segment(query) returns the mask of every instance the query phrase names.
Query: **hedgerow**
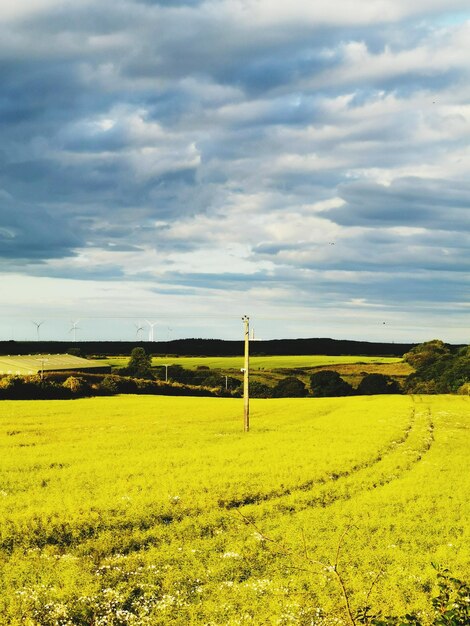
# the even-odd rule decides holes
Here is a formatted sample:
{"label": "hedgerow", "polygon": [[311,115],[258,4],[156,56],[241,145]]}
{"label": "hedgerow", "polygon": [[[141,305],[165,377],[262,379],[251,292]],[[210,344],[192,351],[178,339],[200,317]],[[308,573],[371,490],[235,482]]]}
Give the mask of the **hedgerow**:
{"label": "hedgerow", "polygon": [[219,388],[204,387],[179,383],[119,376],[107,374],[89,374],[80,372],[54,373],[46,373],[43,377],[35,376],[5,376],[0,378],[0,399],[74,399],[93,396],[123,394],[133,394],[206,397],[223,396],[231,397],[235,393]]}

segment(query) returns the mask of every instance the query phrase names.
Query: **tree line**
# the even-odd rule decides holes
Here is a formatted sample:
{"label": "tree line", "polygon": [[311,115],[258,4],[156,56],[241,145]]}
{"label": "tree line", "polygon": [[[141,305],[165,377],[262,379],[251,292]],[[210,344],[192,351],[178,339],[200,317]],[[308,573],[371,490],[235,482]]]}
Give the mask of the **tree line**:
{"label": "tree line", "polygon": [[[250,341],[250,351],[253,356],[320,355],[337,356],[341,355],[358,356],[395,356],[400,357],[416,345],[412,343],[373,342],[346,340],[337,340],[329,338],[299,338],[297,339],[260,340]],[[129,354],[134,347],[142,347],[152,355],[197,356],[238,356],[243,354],[244,345],[242,341],[213,339],[190,338],[167,341],[142,342],[108,341],[76,341],[72,348],[79,349],[82,356],[103,355],[116,355]],[[70,352],[70,342],[52,341],[10,341],[0,341],[0,354],[13,354],[20,355],[36,353],[59,353]]]}
{"label": "tree line", "polygon": [[405,385],[405,392],[410,393],[436,394],[443,393],[451,393],[470,394],[470,345],[456,348],[439,340],[432,340],[417,346],[404,355],[404,360],[410,364],[416,371],[407,378]]}

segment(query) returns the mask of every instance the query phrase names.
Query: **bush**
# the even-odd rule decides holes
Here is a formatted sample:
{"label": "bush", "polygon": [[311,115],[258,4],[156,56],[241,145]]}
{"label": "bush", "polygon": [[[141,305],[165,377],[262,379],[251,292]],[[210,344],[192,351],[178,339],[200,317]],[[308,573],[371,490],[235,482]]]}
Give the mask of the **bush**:
{"label": "bush", "polygon": [[11,376],[6,376],[0,380],[0,397],[8,399],[33,399],[43,397],[43,383],[39,376],[26,377],[13,375]]}
{"label": "bush", "polygon": [[84,379],[80,377],[73,376],[69,376],[63,383],[62,385],[64,388],[69,390],[72,394],[77,395],[84,395],[85,392],[89,390],[89,387]]}
{"label": "bush", "polygon": [[457,391],[459,395],[470,395],[470,382],[467,382],[460,386]]}
{"label": "bush", "polygon": [[249,385],[249,393],[250,397],[255,398],[272,398],[272,388],[265,384],[254,380],[250,380]]}
{"label": "bush", "polygon": [[182,383],[191,384],[196,374],[191,370],[183,368],[181,365],[175,364],[171,364],[166,367],[162,365],[155,368],[156,376],[157,380],[165,381],[166,376],[169,381],[173,381]]}
{"label": "bush", "polygon": [[81,376],[76,374],[54,372],[46,375],[43,380],[38,376],[25,377],[17,376],[5,376],[0,379],[0,399],[67,399],[95,395],[112,395],[119,393],[190,396],[216,396],[233,397],[240,394],[234,390],[227,391],[219,384],[216,389],[208,386],[201,387],[172,382],[167,383],[148,379],[88,373]]}
{"label": "bush", "polygon": [[7,376],[0,379],[0,398],[17,400],[28,399],[61,399],[71,397],[71,391],[53,381],[46,380],[36,375],[34,376]]}
{"label": "bush", "polygon": [[304,383],[295,377],[291,376],[283,379],[278,382],[272,391],[272,397],[276,398],[291,397],[305,397],[308,392]]}
{"label": "bush", "polygon": [[215,373],[208,372],[206,376],[198,377],[194,377],[192,384],[204,386],[214,388],[225,388],[225,377],[219,374]]}
{"label": "bush", "polygon": [[[432,599],[432,604],[434,616],[429,626],[468,626],[470,622],[470,585],[450,575],[448,570],[437,565],[432,565],[437,571],[439,594]],[[356,622],[370,626],[423,626],[423,623],[418,615],[411,613],[401,617],[395,616],[382,617],[371,614],[370,607],[363,607],[356,616]]]}
{"label": "bush", "polygon": [[104,377],[99,385],[99,389],[107,395],[113,395],[119,392],[119,378],[112,375],[108,375]]}
{"label": "bush", "polygon": [[435,613],[434,626],[462,626],[470,624],[470,585],[450,575],[449,570],[442,568],[437,565],[433,565],[437,572],[438,579],[439,595],[432,602]]}
{"label": "bush", "polygon": [[342,379],[336,371],[324,370],[313,374],[310,378],[310,387],[314,396],[319,397],[330,397],[347,396],[353,394],[353,390],[352,386]]}
{"label": "bush", "polygon": [[[227,389],[232,391],[240,389],[242,385],[242,381],[234,377],[228,376],[227,377]],[[223,387],[225,390],[225,376],[222,377],[223,381]]]}
{"label": "bush", "polygon": [[361,395],[392,394],[400,393],[400,388],[397,382],[388,376],[378,373],[372,373],[366,375],[361,381],[357,389],[357,393]]}
{"label": "bush", "polygon": [[406,393],[415,394],[433,394],[446,393],[443,391],[441,391],[440,385],[436,381],[432,380],[420,380],[416,375],[410,375],[407,379],[405,383],[404,388]]}

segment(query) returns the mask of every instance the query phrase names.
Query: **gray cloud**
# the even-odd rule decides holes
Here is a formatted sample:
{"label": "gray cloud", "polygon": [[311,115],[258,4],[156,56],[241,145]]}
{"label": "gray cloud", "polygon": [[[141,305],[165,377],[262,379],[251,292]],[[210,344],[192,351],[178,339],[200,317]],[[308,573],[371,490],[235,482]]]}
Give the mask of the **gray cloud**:
{"label": "gray cloud", "polygon": [[42,208],[16,202],[5,194],[0,194],[0,257],[12,259],[40,260],[46,258],[59,258],[73,255],[76,248],[85,243],[83,231],[77,231],[76,226],[72,224],[64,217],[51,214]]}
{"label": "gray cloud", "polygon": [[468,227],[470,203],[470,183],[411,177],[397,179],[387,186],[376,183],[357,182],[349,184],[344,184],[339,187],[339,194],[347,202],[344,206],[329,210],[328,217],[342,225],[353,226],[410,226],[442,230],[459,231]]}
{"label": "gray cloud", "polygon": [[156,294],[168,292],[168,284],[175,293],[181,289],[192,290],[193,295],[205,290],[225,292],[229,290],[235,293],[249,293],[253,295],[253,306],[257,306],[256,295],[260,289],[274,290],[272,304],[281,303],[289,305],[291,296],[287,290],[282,294],[277,290],[289,283],[295,291],[298,303],[304,307],[330,308],[332,302],[344,306],[350,306],[354,300],[360,300],[359,305],[383,308],[393,311],[401,308],[403,299],[413,307],[426,306],[431,302],[446,306],[451,312],[454,302],[465,301],[468,291],[469,281],[454,275],[452,271],[430,276],[428,272],[417,270],[411,274],[380,272],[367,272],[361,277],[352,272],[334,275],[330,273],[322,278],[313,272],[303,276],[296,271],[285,269],[273,276],[264,272],[249,275],[239,273],[201,274],[174,272],[168,273],[160,288],[155,289]]}
{"label": "gray cloud", "polygon": [[[445,293],[450,302],[465,298],[459,282],[465,271],[470,187],[467,182],[470,123],[468,76],[468,23],[442,26],[446,5],[435,1],[432,11],[423,4],[394,3],[391,12],[378,16],[368,3],[358,3],[356,15],[347,15],[341,5],[320,15],[311,3],[294,2],[288,13],[280,4],[267,12],[267,3],[147,0],[93,3],[84,0],[68,6],[52,2],[50,9],[0,23],[0,190],[0,256],[25,274],[141,283],[158,273],[161,289],[242,289],[245,283],[261,289],[283,289],[286,304],[296,290],[305,307],[319,300],[310,296],[312,276],[325,302],[361,299],[392,302],[391,296],[431,303]],[[354,282],[331,278],[331,272],[355,272]],[[232,274],[237,259],[244,270]],[[85,260],[73,265],[81,253]]]}

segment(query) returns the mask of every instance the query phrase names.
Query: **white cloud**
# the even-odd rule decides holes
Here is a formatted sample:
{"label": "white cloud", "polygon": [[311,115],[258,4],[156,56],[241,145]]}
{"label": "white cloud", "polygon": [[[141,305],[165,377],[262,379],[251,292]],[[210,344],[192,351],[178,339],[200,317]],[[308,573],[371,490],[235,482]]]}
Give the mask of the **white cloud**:
{"label": "white cloud", "polygon": [[16,0],[3,0],[0,4],[0,22],[5,21],[12,22],[35,16],[42,13],[45,13],[52,8],[56,8],[64,4],[64,0],[22,0],[19,2]]}
{"label": "white cloud", "polygon": [[[323,334],[380,336],[383,326],[373,327],[375,316],[388,312],[399,329],[394,339],[418,339],[414,319],[422,311],[423,328],[440,329],[446,316],[460,329],[465,287],[463,272],[465,197],[470,155],[469,60],[470,23],[447,12],[467,9],[467,1],[419,0],[350,0],[282,3],[271,0],[220,0],[189,6],[160,6],[121,0],[116,3],[4,2],[0,8],[2,69],[0,181],[3,218],[0,234],[0,253],[8,268],[9,310],[61,307],[68,316],[82,307],[96,314],[110,310],[145,311],[219,310],[296,318],[292,326],[278,325],[276,333],[302,334],[299,329],[323,329]],[[42,228],[39,242],[27,224]]]}

